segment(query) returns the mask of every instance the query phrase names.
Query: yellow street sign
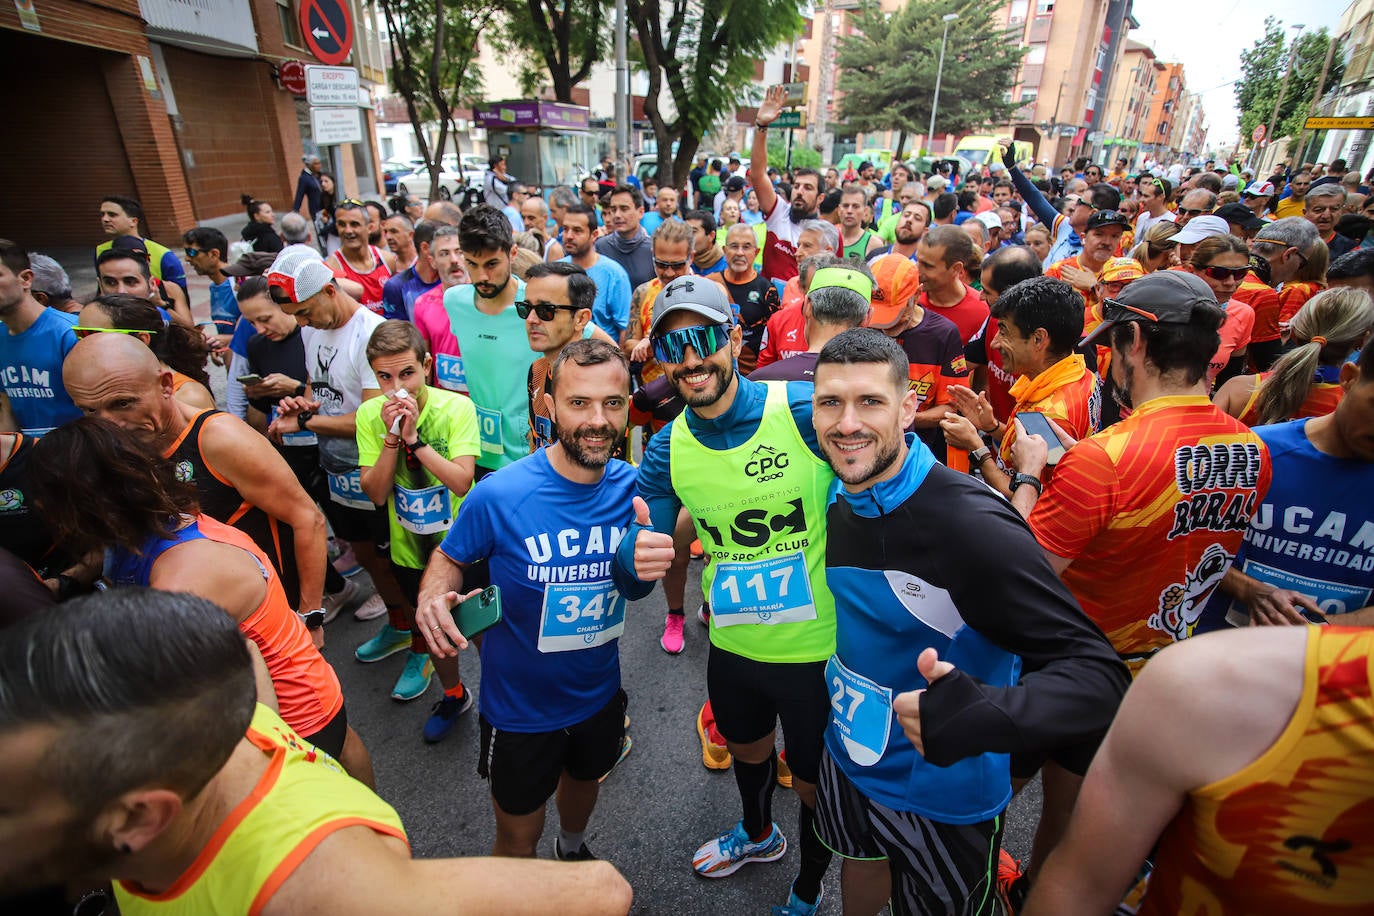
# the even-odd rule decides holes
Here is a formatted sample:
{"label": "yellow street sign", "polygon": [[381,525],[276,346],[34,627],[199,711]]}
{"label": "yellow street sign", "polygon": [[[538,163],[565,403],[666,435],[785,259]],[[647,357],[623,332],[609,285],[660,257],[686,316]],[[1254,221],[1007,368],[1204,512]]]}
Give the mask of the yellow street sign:
{"label": "yellow street sign", "polygon": [[1346,129],[1374,129],[1374,117],[1357,117],[1310,117],[1305,120],[1304,129],[1311,130]]}

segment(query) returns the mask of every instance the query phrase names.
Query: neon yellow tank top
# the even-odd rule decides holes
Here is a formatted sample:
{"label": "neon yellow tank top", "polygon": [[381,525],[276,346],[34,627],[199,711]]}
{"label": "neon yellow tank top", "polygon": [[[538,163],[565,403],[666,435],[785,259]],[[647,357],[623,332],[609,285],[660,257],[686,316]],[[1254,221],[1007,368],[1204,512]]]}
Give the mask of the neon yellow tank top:
{"label": "neon yellow tank top", "polygon": [[756,661],[789,663],[827,660],[835,649],[835,611],[825,576],[825,515],[833,472],[805,443],[789,410],[786,382],[769,383],[763,416],[755,435],[736,448],[719,450],[703,446],[688,428],[683,414],[672,422],[670,472],[674,491],[693,517],[696,532],[711,560],[703,571],[702,588],[711,603],[710,638],[714,646]]}
{"label": "neon yellow tank top", "polygon": [[125,882],[115,882],[115,893],[123,916],[147,914],[194,914],[198,916],[258,914],[284,882],[326,836],[342,828],[363,825],[379,833],[407,840],[399,818],[392,808],[361,783],[348,776],[334,759],[297,736],[272,709],[259,704],[245,737],[271,759],[254,790],[225,819],[193,863],[167,891],[152,896]]}

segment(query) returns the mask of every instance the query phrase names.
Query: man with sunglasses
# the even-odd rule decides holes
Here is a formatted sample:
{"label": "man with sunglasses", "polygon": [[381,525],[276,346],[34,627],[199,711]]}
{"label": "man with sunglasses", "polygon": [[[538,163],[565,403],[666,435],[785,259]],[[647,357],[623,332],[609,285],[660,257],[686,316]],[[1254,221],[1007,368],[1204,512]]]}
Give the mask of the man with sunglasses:
{"label": "man with sunglasses", "polygon": [[534,265],[528,270],[525,301],[515,304],[516,312],[524,321],[530,349],[541,355],[530,366],[526,385],[529,401],[530,451],[553,444],[555,440],[553,421],[545,396],[549,371],[568,342],[589,336],[596,283],[579,267],[567,261]]}
{"label": "man with sunglasses", "polygon": [[1249,246],[1252,257],[1252,268],[1234,295],[1237,300],[1248,304],[1255,310],[1255,324],[1252,332],[1250,350],[1252,359],[1261,371],[1266,371],[1282,352],[1281,325],[1283,306],[1278,290],[1291,281],[1310,259],[1321,236],[1311,222],[1302,217],[1289,217],[1270,222],[1258,231]]}
{"label": "man with sunglasses", "polygon": [[1100,311],[1096,291],[1098,276],[1103,268],[1118,252],[1123,234],[1130,226],[1130,221],[1117,210],[1100,210],[1090,213],[1083,232],[1083,248],[1079,253],[1049,266],[1044,271],[1045,276],[1064,281],[1075,287],[1084,298],[1086,330],[1091,331],[1100,319]]}
{"label": "man with sunglasses", "polygon": [[[1206,602],[1232,564],[1250,520],[1269,485],[1272,470],[1263,440],[1210,402],[1198,387],[1220,342],[1218,331],[1226,315],[1203,280],[1183,271],[1158,271],[1131,283],[1117,298],[1103,302],[1104,320],[1079,346],[1109,340],[1114,397],[1133,410],[1129,417],[1072,446],[1056,465],[1053,480],[1035,502],[1028,522],[1051,563],[1089,617],[1102,629],[1134,675],[1162,648],[1191,636]],[[1083,769],[1060,767],[1045,783],[1053,786],[1036,840],[1031,875],[1057,842],[1076,799]],[[1019,453],[1021,472],[1015,490],[1037,489],[1044,462],[1043,440],[1025,443],[1042,447]],[[1021,776],[1032,774],[1038,762],[1022,757],[1015,766]]]}
{"label": "man with sunglasses", "polygon": [[720,284],[694,277],[681,277],[668,284],[655,302],[649,336],[659,364],[689,408],[649,442],[637,485],[648,506],[654,534],[631,529],[617,554],[616,565],[643,581],[662,578],[673,560],[673,547],[664,543],[685,506],[712,561],[703,571],[703,592],[711,604],[708,691],[718,728],[732,754],[744,817],[696,852],[693,868],[704,877],[723,878],[748,863],[777,861],[788,845],[771,815],[776,780],[775,730],[780,718],[794,787],[802,800],[799,831],[802,865],[786,907],[774,910],[795,916],[814,912],[830,854],[815,835],[813,809],[823,734],[831,709],[823,668],[834,648],[834,606],[825,579],[825,507],[833,474],[821,456],[811,421],[810,383],[758,383],[739,376],[734,365],[742,343],[729,299]]}
{"label": "man with sunglasses", "polygon": [[690,224],[679,221],[669,221],[659,226],[652,240],[654,278],[634,288],[630,311],[630,326],[623,338],[622,346],[633,363],[640,363],[640,380],[646,384],[663,375],[649,345],[647,330],[651,323],[656,301],[664,288],[675,279],[691,274],[692,256],[695,234]]}
{"label": "man with sunglasses", "polygon": [[1070,206],[1067,214],[1061,214],[1046,199],[1043,194],[1018,168],[1011,145],[1002,147],[1003,162],[1018,193],[1032,211],[1051,230],[1053,242],[1050,251],[1044,262],[1045,267],[1076,254],[1083,248],[1082,235],[1086,230],[1089,217],[1097,210],[1115,211],[1120,203],[1120,194],[1117,189],[1102,181],[1080,193],[1069,193]]}
{"label": "man with sunglasses", "polygon": [[1204,188],[1199,188],[1188,191],[1181,200],[1175,215],[1175,223],[1181,227],[1185,227],[1192,218],[1210,214],[1214,211],[1217,198],[1216,194]]}
{"label": "man with sunglasses", "polygon": [[0,321],[4,326],[4,333],[0,335],[0,381],[20,431],[26,436],[39,436],[82,415],[63,386],[62,368],[65,357],[78,341],[75,330],[78,316],[43,306],[32,295],[33,274],[28,254],[19,244],[0,238]]}
{"label": "man with sunglasses", "polygon": [[1175,221],[1175,214],[1167,209],[1168,200],[1172,191],[1172,184],[1166,179],[1150,175],[1142,175],[1138,180],[1139,197],[1141,204],[1141,211],[1135,223],[1135,239],[1142,239],[1151,225],[1161,221]]}

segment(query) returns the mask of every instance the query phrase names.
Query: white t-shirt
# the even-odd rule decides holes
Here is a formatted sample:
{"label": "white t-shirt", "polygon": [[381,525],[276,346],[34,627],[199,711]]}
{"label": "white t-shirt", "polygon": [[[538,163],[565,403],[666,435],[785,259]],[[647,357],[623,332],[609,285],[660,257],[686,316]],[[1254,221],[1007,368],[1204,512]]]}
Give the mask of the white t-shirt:
{"label": "white t-shirt", "polygon": [[1165,213],[1158,217],[1151,216],[1147,210],[1142,210],[1137,218],[1135,229],[1135,238],[1136,242],[1143,240],[1144,234],[1149,227],[1156,223],[1165,221],[1172,222],[1176,221],[1176,214],[1166,210]]}
{"label": "white t-shirt", "polygon": [[[366,346],[373,332],[384,320],[368,309],[360,307],[344,326],[336,329],[312,329],[313,333],[303,337],[307,370],[314,399],[321,403],[317,413],[326,416],[342,416],[355,413],[362,402],[363,389],[378,389],[378,384],[365,356]],[[321,466],[329,473],[342,474],[358,467],[358,451],[355,436],[319,436]]]}

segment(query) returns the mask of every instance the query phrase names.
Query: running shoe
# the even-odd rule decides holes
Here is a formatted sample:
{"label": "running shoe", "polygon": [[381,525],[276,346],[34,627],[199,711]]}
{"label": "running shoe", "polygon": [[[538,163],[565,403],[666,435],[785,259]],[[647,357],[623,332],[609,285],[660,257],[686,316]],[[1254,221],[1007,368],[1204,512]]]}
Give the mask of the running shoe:
{"label": "running shoe", "polygon": [[732,758],[722,738],[716,729],[714,717],[709,701],[701,707],[697,719],[697,730],[702,747],[703,763],[708,770],[725,770],[731,768]]}
{"label": "running shoe", "polygon": [[689,548],[690,557],[694,560],[699,560],[703,558],[705,553],[700,539],[695,539],[691,544]]}
{"label": "running shoe", "polygon": [[732,829],[700,847],[694,856],[693,867],[699,876],[711,878],[721,878],[732,874],[744,865],[756,862],[770,862],[781,858],[786,852],[787,844],[783,834],[776,824],[772,824],[770,832],[764,839],[758,842],[751,841],[745,832],[741,820]]}
{"label": "running shoe", "polygon": [[583,842],[576,851],[569,852],[562,849],[561,838],[556,836],[554,844],[554,856],[556,860],[568,862],[585,861],[593,861],[598,859]]}
{"label": "running shoe", "polygon": [[461,698],[457,698],[446,693],[434,705],[423,729],[423,738],[426,743],[437,743],[443,740],[452,730],[461,716],[473,706],[473,696],[470,690],[465,689]]}
{"label": "running shoe", "polygon": [[354,611],[355,619],[362,621],[375,619],[387,615],[387,608],[381,596],[374,593]]}
{"label": "running shoe", "polygon": [[709,626],[709,622],[711,613],[709,602],[703,602],[699,607],[697,614],[697,618],[703,626]]}
{"label": "running shoe", "polygon": [[356,660],[365,663],[373,663],[410,648],[411,642],[411,632],[397,630],[385,621],[376,636],[359,646],[355,652]]}
{"label": "running shoe", "polygon": [[604,782],[618,766],[629,754],[633,746],[633,742],[630,736],[624,735],[621,742],[620,751],[616,761],[602,776],[597,779],[599,783]]}
{"label": "running shoe", "polygon": [[999,851],[996,878],[997,896],[1001,900],[1005,916],[1014,916],[1024,904],[1028,888],[1019,861],[1014,858],[1002,847]]}
{"label": "running shoe", "polygon": [[794,890],[790,892],[787,904],[780,906],[772,906],[772,916],[811,916],[818,912],[820,904],[824,897],[824,889],[822,885],[815,901],[809,904],[803,901],[796,895]]}
{"label": "running shoe", "polygon": [[325,624],[332,622],[339,614],[345,611],[355,611],[366,601],[369,596],[368,590],[354,580],[345,578],[343,588],[332,594],[324,595],[322,604],[325,611]]}
{"label": "running shoe", "polygon": [[793,782],[792,774],[787,764],[784,750],[778,754],[776,780],[778,785],[788,789],[792,788]]}
{"label": "running shoe", "polygon": [[409,701],[423,695],[430,685],[434,672],[433,662],[428,653],[409,652],[405,666],[392,691],[391,698],[400,701]]}
{"label": "running shoe", "polygon": [[685,648],[684,628],[685,618],[683,614],[670,614],[666,615],[664,630],[660,642],[661,647],[666,653],[676,655],[681,654]]}
{"label": "running shoe", "polygon": [[337,538],[332,541],[339,554],[331,560],[338,574],[347,577],[351,577],[360,573],[362,569],[351,546],[348,542]]}

